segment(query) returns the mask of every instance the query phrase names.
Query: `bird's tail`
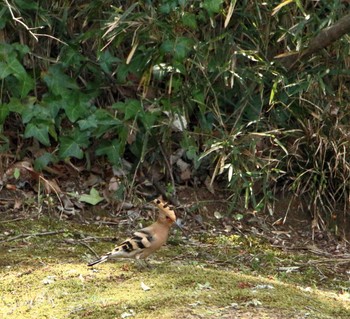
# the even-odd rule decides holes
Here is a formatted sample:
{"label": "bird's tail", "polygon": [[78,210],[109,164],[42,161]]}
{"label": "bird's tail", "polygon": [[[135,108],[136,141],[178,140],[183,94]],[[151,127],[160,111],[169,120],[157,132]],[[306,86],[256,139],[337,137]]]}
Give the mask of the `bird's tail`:
{"label": "bird's tail", "polygon": [[106,256],[103,256],[99,259],[96,260],[92,262],[87,265],[88,266],[90,267],[95,265],[106,261],[107,260],[108,260],[109,255],[104,255]]}

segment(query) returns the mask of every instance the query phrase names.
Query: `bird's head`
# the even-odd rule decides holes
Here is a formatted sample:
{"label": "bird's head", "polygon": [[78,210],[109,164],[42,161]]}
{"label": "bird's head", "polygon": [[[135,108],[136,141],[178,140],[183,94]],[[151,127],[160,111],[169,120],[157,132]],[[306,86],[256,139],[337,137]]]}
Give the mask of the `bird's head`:
{"label": "bird's head", "polygon": [[159,211],[159,219],[163,222],[167,223],[171,225],[172,224],[176,221],[176,217],[175,212],[169,205],[169,204],[164,201],[161,197],[157,198],[158,199],[153,200],[154,204],[158,207]]}

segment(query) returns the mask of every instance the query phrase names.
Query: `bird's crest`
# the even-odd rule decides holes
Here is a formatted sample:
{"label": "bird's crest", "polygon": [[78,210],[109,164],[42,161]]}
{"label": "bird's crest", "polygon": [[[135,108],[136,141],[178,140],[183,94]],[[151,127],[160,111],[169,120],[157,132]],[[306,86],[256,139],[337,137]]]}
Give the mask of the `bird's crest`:
{"label": "bird's crest", "polygon": [[175,212],[170,206],[167,202],[164,201],[162,197],[160,197],[154,200],[153,199],[154,204],[159,208],[160,213],[161,213],[168,217],[173,221],[175,222],[176,221],[176,217]]}

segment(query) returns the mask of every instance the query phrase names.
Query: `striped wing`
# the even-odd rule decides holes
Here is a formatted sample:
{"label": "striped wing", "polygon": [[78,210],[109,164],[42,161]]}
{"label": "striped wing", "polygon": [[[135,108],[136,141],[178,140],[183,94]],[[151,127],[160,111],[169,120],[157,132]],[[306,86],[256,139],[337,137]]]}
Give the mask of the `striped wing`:
{"label": "striped wing", "polygon": [[152,245],[154,238],[150,232],[146,230],[140,230],[135,232],[132,237],[127,239],[122,243],[114,248],[112,251],[103,256],[99,259],[93,262],[88,264],[88,266],[92,266],[103,262],[109,259],[118,258],[137,258],[148,248]]}

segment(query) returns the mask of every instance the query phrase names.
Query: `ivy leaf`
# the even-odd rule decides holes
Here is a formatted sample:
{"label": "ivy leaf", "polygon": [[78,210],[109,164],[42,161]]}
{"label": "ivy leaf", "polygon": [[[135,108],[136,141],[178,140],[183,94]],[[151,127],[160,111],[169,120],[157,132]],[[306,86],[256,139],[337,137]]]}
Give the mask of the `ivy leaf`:
{"label": "ivy leaf", "polygon": [[86,131],[82,132],[78,127],[75,127],[72,131],[71,135],[70,136],[80,147],[86,149],[90,144],[90,140],[89,140],[91,135],[90,131]]}
{"label": "ivy leaf", "polygon": [[102,142],[98,148],[96,150],[96,154],[97,156],[106,155],[109,160],[112,164],[116,164],[116,165],[120,163],[121,153],[121,148],[120,144],[118,140],[115,139],[111,141],[106,141]]}
{"label": "ivy leaf", "polygon": [[0,79],[5,79],[6,77],[12,73],[12,71],[10,67],[5,63],[4,62],[0,62]]}
{"label": "ivy leaf", "polygon": [[142,113],[141,118],[142,123],[146,129],[146,130],[150,130],[159,116],[160,116],[160,113],[158,112],[144,112],[146,113]]}
{"label": "ivy leaf", "polygon": [[42,77],[49,89],[51,90],[53,94],[60,96],[65,96],[69,91],[69,89],[78,90],[79,88],[77,84],[76,84],[74,80],[64,73],[63,67],[57,64],[50,67],[47,73],[42,73]]}
{"label": "ivy leaf", "polygon": [[134,119],[137,115],[138,113],[142,111],[142,108],[141,103],[139,100],[131,99],[129,101],[128,99],[125,103],[121,102],[118,102],[113,105],[113,108],[117,109],[124,113],[124,119],[127,120]]}
{"label": "ivy leaf", "polygon": [[141,102],[137,100],[129,100],[126,106],[125,116],[125,120],[134,119],[137,115],[142,109]]}
{"label": "ivy leaf", "polygon": [[3,43],[1,43],[0,46],[0,59],[5,61],[7,60],[9,56],[15,55],[14,50],[14,46],[9,44]]}
{"label": "ivy leaf", "polygon": [[[29,98],[30,99],[26,99],[25,106],[21,111],[22,119],[23,123],[26,123],[31,122],[37,120],[37,122],[39,122],[50,125],[54,123],[54,117],[53,117],[49,106],[36,103],[35,99]],[[13,111],[18,112],[15,108],[10,110]]]}
{"label": "ivy leaf", "polygon": [[[10,112],[14,112],[22,115],[22,120],[24,124],[29,122],[29,120],[25,121],[23,119],[23,113],[25,113],[29,109],[31,110],[33,107],[34,102],[35,104],[35,98],[29,97],[27,99],[23,100],[18,99],[13,97],[14,98],[11,98],[9,104],[8,102],[8,107]],[[30,117],[30,118],[31,119],[33,116]],[[31,111],[29,111],[30,114]]]}
{"label": "ivy leaf", "polygon": [[60,110],[62,109],[62,98],[58,97],[55,96],[51,94],[48,94],[44,96],[41,102],[46,111],[45,111],[48,117],[52,119],[56,119]]}
{"label": "ivy leaf", "polygon": [[26,73],[19,76],[18,74],[16,77],[19,81],[19,85],[18,89],[19,95],[21,98],[25,98],[32,89],[33,91],[33,89],[35,85],[35,81],[32,79],[33,78]]}
{"label": "ivy leaf", "polygon": [[172,40],[165,40],[162,44],[160,48],[163,53],[169,53],[173,55],[176,60],[181,61],[185,58],[192,49],[193,45],[193,41],[189,38],[183,37],[182,37]]}
{"label": "ivy leaf", "polygon": [[24,68],[21,63],[20,63],[16,57],[16,55],[11,55],[10,57],[9,55],[7,62],[7,66],[15,76],[17,76],[21,75],[26,74],[26,72]]}
{"label": "ivy leaf", "polygon": [[118,131],[123,125],[123,123],[118,119],[114,117],[111,113],[106,110],[101,109],[97,109],[95,113],[94,114],[98,123],[98,126],[95,131],[94,134],[96,138],[99,138],[108,131]]}
{"label": "ivy leaf", "polygon": [[220,12],[221,8],[221,4],[223,3],[223,0],[204,0],[203,4],[203,8],[207,11],[209,15]]}
{"label": "ivy leaf", "polygon": [[33,123],[28,123],[25,128],[24,137],[27,138],[33,137],[41,143],[46,146],[50,146],[49,133],[48,135],[49,130],[49,126],[44,124],[45,123],[37,123],[39,124]]}
{"label": "ivy leaf", "polygon": [[111,68],[113,65],[114,64],[121,61],[119,58],[115,57],[111,54],[110,50],[107,49],[101,53],[99,57],[98,61],[102,70],[108,74],[112,73]]}
{"label": "ivy leaf", "polygon": [[173,41],[168,39],[169,40],[165,40],[162,44],[160,48],[164,53],[173,53],[174,49],[174,43]]}
{"label": "ivy leaf", "polygon": [[79,199],[81,202],[85,202],[92,205],[95,205],[104,200],[104,198],[99,195],[98,191],[94,188],[93,187],[90,191],[90,194],[84,194],[79,197]]}
{"label": "ivy leaf", "polygon": [[64,136],[60,138],[59,158],[63,159],[73,157],[80,159],[82,159],[84,154],[78,143],[71,137]]}
{"label": "ivy leaf", "polygon": [[83,55],[78,51],[76,47],[69,45],[63,47],[60,52],[61,59],[60,62],[64,67],[72,68],[79,68],[82,64],[83,63],[89,59]]}
{"label": "ivy leaf", "polygon": [[192,29],[192,30],[196,30],[198,27],[197,22],[197,18],[195,14],[191,13],[185,12],[182,17],[182,23],[186,26]]}
{"label": "ivy leaf", "polygon": [[[20,60],[25,56],[23,55],[30,53],[28,52],[32,52],[31,51],[27,45],[25,45],[17,43],[14,43],[10,45],[11,49],[12,50],[10,51],[15,50],[18,55],[19,60]],[[23,8],[22,6],[19,7]]]}
{"label": "ivy leaf", "polygon": [[26,72],[23,66],[17,59],[15,55],[11,56],[9,56],[7,62],[7,66],[5,70],[5,74],[9,72],[16,78],[18,82],[13,84],[12,85],[12,91],[16,93],[16,95],[21,97],[22,98],[26,97],[29,92],[34,88],[35,83],[31,76]]}
{"label": "ivy leaf", "polygon": [[9,114],[10,113],[9,108],[10,107],[6,104],[0,104],[0,124],[3,124],[5,120]]}
{"label": "ivy leaf", "polygon": [[34,169],[37,171],[41,171],[46,167],[47,167],[49,163],[53,163],[57,162],[57,157],[51,153],[45,152],[44,154],[35,159],[34,165]]}
{"label": "ivy leaf", "polygon": [[179,37],[181,38],[177,39],[174,55],[175,58],[179,61],[183,61],[191,50],[192,50],[193,43],[192,39],[184,37]]}
{"label": "ivy leaf", "polygon": [[99,127],[98,126],[98,122],[96,118],[95,114],[93,114],[89,116],[90,117],[78,121],[79,127],[81,131],[95,128]]}
{"label": "ivy leaf", "polygon": [[73,123],[82,118],[86,118],[88,114],[88,112],[91,107],[90,101],[90,97],[78,92],[69,92],[71,93],[65,95],[64,102],[62,106],[69,120]]}

